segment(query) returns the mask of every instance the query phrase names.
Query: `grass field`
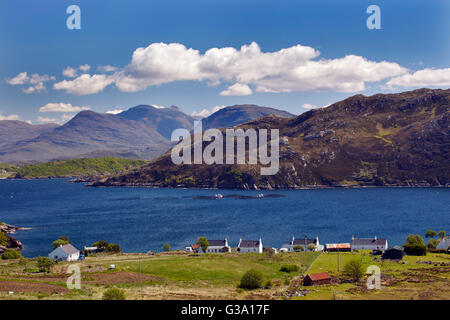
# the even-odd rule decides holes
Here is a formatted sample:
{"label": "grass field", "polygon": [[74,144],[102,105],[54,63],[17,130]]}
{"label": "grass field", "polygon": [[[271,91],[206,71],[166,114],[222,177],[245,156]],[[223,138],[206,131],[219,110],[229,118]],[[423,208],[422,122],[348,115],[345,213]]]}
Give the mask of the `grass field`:
{"label": "grass field", "polygon": [[[81,290],[68,290],[65,284],[68,276],[66,272],[67,267],[73,263],[64,262],[56,264],[50,274],[38,273],[35,259],[10,261],[0,260],[0,299],[100,299],[107,288],[115,286],[125,290],[127,299],[311,299],[450,299],[450,256],[445,254],[429,254],[424,257],[416,257],[408,256],[404,258],[405,263],[375,261],[367,252],[362,251],[355,253],[339,253],[340,272],[337,268],[337,253],[317,253],[313,252],[283,253],[271,256],[264,254],[240,254],[236,253],[196,255],[176,252],[151,255],[141,254],[124,254],[108,256],[93,256],[77,263],[81,270]],[[362,259],[364,267],[375,264],[380,267],[382,274],[382,290],[367,291],[364,279],[357,283],[348,283],[343,281],[342,269],[345,264],[353,259]],[[241,277],[248,269],[257,269],[263,274],[264,282],[271,281],[272,287],[249,291],[237,288]],[[331,285],[303,287],[301,280],[303,275],[318,272],[329,272],[336,281]],[[280,271],[281,266],[287,264],[296,264],[300,271],[287,274]],[[305,296],[287,296],[286,292],[305,292],[308,290]],[[431,261],[431,264],[416,263],[420,261]],[[115,265],[115,270],[108,270],[111,264]]]}

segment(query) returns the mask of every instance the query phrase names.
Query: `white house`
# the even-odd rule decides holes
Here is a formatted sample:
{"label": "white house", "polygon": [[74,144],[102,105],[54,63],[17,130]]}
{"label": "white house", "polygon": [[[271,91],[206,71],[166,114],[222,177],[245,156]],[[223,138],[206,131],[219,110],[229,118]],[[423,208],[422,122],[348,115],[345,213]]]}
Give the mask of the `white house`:
{"label": "white house", "polygon": [[71,244],[65,244],[67,245],[62,245],[53,250],[51,253],[49,253],[48,257],[53,260],[66,261],[75,261],[79,259],[80,251]]}
{"label": "white house", "polygon": [[[283,244],[282,249],[286,249],[285,250],[290,252],[294,251],[294,247],[299,246],[304,247],[302,248],[306,251],[323,251],[324,247],[323,245],[320,245],[318,236],[317,235],[315,239],[310,239],[305,236],[305,238],[295,238],[295,236],[293,236],[291,241],[287,242]],[[309,245],[314,245],[314,249],[313,250],[309,249]]]}
{"label": "white house", "polygon": [[262,240],[261,238],[258,240],[244,240],[240,239],[239,242],[238,247],[238,251],[242,253],[253,252],[262,253],[263,251]]}
{"label": "white house", "polygon": [[374,237],[375,238],[355,238],[352,236],[351,250],[366,250],[364,249],[373,250],[386,250],[388,247],[388,243],[387,239]]}
{"label": "white house", "polygon": [[447,237],[442,238],[436,248],[436,249],[441,250],[447,250],[450,246],[450,236],[445,236]]}
{"label": "white house", "polygon": [[218,253],[231,252],[231,248],[228,244],[226,237],[224,240],[208,240],[209,245],[205,252],[203,250],[200,246],[198,249],[199,253]]}

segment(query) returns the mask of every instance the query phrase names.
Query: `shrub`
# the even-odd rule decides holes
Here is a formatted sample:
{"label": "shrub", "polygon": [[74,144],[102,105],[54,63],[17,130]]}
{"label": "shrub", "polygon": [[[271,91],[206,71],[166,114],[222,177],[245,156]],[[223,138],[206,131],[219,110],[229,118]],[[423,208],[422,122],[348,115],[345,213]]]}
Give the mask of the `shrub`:
{"label": "shrub", "polygon": [[250,290],[259,288],[261,287],[263,282],[263,278],[261,272],[258,271],[254,269],[251,269],[244,274],[241,279],[239,287],[241,288]]}
{"label": "shrub", "polygon": [[121,252],[121,248],[118,244],[110,243],[106,246],[106,252],[111,253],[119,253]]}
{"label": "shrub", "polygon": [[38,262],[37,260],[38,266],[38,268],[40,272],[50,272],[51,268],[52,267],[54,263],[50,258],[46,257],[38,257]]}
{"label": "shrub", "polygon": [[427,244],[427,248],[430,249],[436,249],[437,245],[439,244],[439,240],[433,239],[429,239],[428,243]]}
{"label": "shrub", "polygon": [[197,242],[198,246],[199,244],[203,251],[203,252],[207,252],[206,251],[209,246],[209,243],[207,239],[205,238],[207,237],[198,237]]}
{"label": "shrub", "polygon": [[299,268],[298,266],[294,264],[289,264],[291,265],[282,265],[280,269],[280,271],[289,273],[292,272],[296,272],[300,269]]}
{"label": "shrub", "polygon": [[100,240],[96,242],[93,245],[93,247],[101,248],[105,249],[108,245],[108,242],[107,242],[103,240]]}
{"label": "shrub", "polygon": [[65,236],[62,236],[60,237],[52,243],[52,247],[55,248],[60,247],[58,246],[69,244],[70,242],[69,238]]}
{"label": "shrub", "polygon": [[442,230],[438,232],[438,236],[441,238],[444,238],[446,235],[446,231]]}
{"label": "shrub", "polygon": [[124,300],[126,299],[125,292],[122,290],[118,288],[113,287],[106,290],[103,294],[102,300]]}
{"label": "shrub", "polygon": [[293,247],[294,251],[299,252],[304,251],[304,247],[300,245],[297,245]]}
{"label": "shrub", "polygon": [[6,260],[11,259],[18,259],[22,257],[21,253],[17,250],[11,249],[6,249],[4,253],[2,255],[2,259]]}
{"label": "shrub", "polygon": [[6,234],[4,232],[0,231],[0,246],[6,246],[8,243],[8,238]]}
{"label": "shrub", "polygon": [[429,229],[429,231],[428,229],[425,235],[426,238],[432,238],[436,236],[438,234],[433,230]]}
{"label": "shrub", "polygon": [[409,235],[406,240],[405,244],[403,244],[403,246],[407,255],[426,255],[427,251],[427,247],[426,247],[424,239],[419,235]]}
{"label": "shrub", "polygon": [[314,244],[310,243],[307,247],[309,251],[312,251],[316,249],[316,246]]}
{"label": "shrub", "polygon": [[349,277],[355,282],[360,280],[364,274],[362,263],[360,259],[354,259],[356,260],[349,261],[344,267],[344,273]]}
{"label": "shrub", "polygon": [[171,246],[169,246],[171,245],[167,243],[163,245],[163,250],[167,252],[168,251],[170,251]]}

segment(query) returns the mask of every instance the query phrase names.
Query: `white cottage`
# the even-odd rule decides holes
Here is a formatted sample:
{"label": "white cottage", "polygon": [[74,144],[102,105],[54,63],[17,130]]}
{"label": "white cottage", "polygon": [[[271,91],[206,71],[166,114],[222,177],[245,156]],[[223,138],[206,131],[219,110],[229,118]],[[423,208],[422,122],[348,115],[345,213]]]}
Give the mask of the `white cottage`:
{"label": "white cottage", "polygon": [[62,245],[53,250],[51,253],[49,253],[48,257],[53,260],[66,261],[74,261],[78,260],[80,255],[80,251],[77,249],[71,244],[65,244],[67,245]]}
{"label": "white cottage", "polygon": [[436,248],[438,250],[448,250],[450,247],[450,236],[445,236],[447,237],[442,238]]}
{"label": "white cottage", "polygon": [[[295,238],[295,236],[293,236],[291,241],[287,242],[283,244],[282,249],[286,249],[284,251],[292,252],[296,246],[300,246],[306,251],[323,251],[324,247],[323,245],[320,245],[318,235],[317,237],[312,239],[305,236],[305,238]],[[313,250],[309,249],[310,245],[311,245],[315,246]]]}
{"label": "white cottage", "polygon": [[388,247],[388,243],[387,239],[374,237],[375,238],[354,238],[352,235],[352,239],[351,250],[366,250],[364,249],[373,250],[386,250]]}
{"label": "white cottage", "polygon": [[263,251],[262,240],[261,238],[258,240],[244,240],[240,239],[239,242],[238,247],[238,251],[242,253],[253,252],[262,253]]}
{"label": "white cottage", "polygon": [[[227,238],[223,239],[225,240],[208,240],[209,245],[207,249],[206,248],[206,253],[218,253],[231,252],[231,247],[228,245]],[[198,249],[200,253],[204,253],[201,247],[198,248]]]}

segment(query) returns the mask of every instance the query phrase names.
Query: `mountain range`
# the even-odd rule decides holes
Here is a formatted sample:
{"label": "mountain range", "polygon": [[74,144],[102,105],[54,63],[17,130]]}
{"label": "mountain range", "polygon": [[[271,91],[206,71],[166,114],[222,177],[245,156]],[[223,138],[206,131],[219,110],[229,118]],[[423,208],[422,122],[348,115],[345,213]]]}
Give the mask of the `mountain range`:
{"label": "mountain range", "polygon": [[204,164],[191,165],[187,164],[176,165],[172,162],[170,152],[136,169],[94,182],[92,186],[129,186],[184,187],[257,189],[373,186],[450,186],[450,89],[444,90],[419,89],[414,91],[392,94],[377,94],[372,96],[356,95],[324,108],[314,109],[293,118],[283,118],[270,115],[238,125],[237,128],[248,129],[279,129],[280,137],[280,170],[274,175],[262,176],[260,172],[261,164],[208,165]]}
{"label": "mountain range", "polygon": [[[0,122],[0,162],[13,163],[32,163],[63,159],[108,157],[115,157],[150,160],[170,149],[173,144],[170,140],[171,134],[175,129],[182,128],[193,130],[194,121],[199,118],[186,114],[178,107],[161,108],[148,105],[139,105],[115,115],[111,114],[98,113],[91,111],[82,111],[65,124],[60,126],[52,124],[44,125],[31,125],[25,122],[4,120]],[[273,113],[282,116],[291,117],[295,116],[284,111],[259,106],[239,105],[223,109],[202,120],[209,126],[229,127]]]}

